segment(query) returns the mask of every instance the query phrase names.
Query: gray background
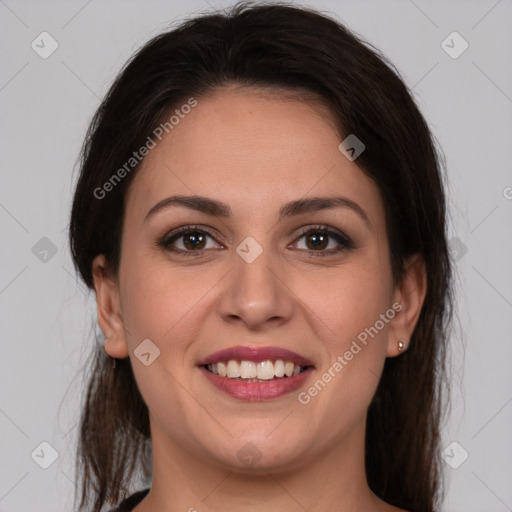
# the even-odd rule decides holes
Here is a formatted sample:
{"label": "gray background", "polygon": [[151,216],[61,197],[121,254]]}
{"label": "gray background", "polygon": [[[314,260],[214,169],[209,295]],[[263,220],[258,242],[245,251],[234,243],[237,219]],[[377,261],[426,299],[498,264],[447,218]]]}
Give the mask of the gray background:
{"label": "gray background", "polygon": [[[0,363],[1,388],[0,409],[1,446],[0,511],[71,511],[74,486],[73,459],[77,433],[78,405],[84,391],[80,370],[92,348],[91,327],[94,317],[94,301],[77,282],[67,247],[66,230],[78,155],[88,122],[121,66],[136,48],[174,21],[198,11],[232,4],[214,1],[40,1],[0,0],[1,77],[0,82],[2,186],[0,190],[0,219],[2,234],[0,289],[2,352]],[[512,421],[512,340],[512,245],[510,225],[512,218],[512,29],[512,2],[508,0],[454,1],[400,0],[376,1],[322,0],[307,3],[335,14],[393,61],[410,87],[446,155],[449,177],[450,229],[459,282],[457,288],[459,321],[453,336],[452,390],[453,412],[443,431],[449,490],[443,511],[512,511],[512,452],[510,440]],[[455,30],[469,43],[467,51],[452,59],[441,44]],[[30,45],[46,30],[60,46],[45,60]],[[51,463],[51,449],[39,443],[48,442],[59,456],[46,470],[39,466]],[[461,50],[462,41],[448,38],[451,53]]]}

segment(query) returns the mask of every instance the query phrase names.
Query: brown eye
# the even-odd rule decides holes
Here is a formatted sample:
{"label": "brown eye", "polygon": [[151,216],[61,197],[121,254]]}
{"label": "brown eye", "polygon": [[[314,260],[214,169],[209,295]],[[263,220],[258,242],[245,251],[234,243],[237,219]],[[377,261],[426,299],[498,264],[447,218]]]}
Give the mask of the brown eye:
{"label": "brown eye", "polygon": [[313,250],[320,249],[324,249],[328,246],[329,237],[324,234],[320,233],[314,233],[306,235],[306,243],[309,248]]}
{"label": "brown eye", "polygon": [[319,227],[317,228],[311,228],[302,232],[295,242],[297,249],[303,249],[297,245],[299,245],[301,240],[304,239],[305,250],[316,256],[326,256],[338,253],[344,250],[351,249],[355,247],[350,238],[343,234],[324,227]]}
{"label": "brown eye", "polygon": [[191,250],[204,249],[205,237],[201,233],[197,232],[191,232],[191,234],[182,235],[183,244],[187,249]]}
{"label": "brown eye", "polygon": [[199,229],[193,226],[185,226],[174,232],[167,235],[157,243],[158,245],[169,251],[188,256],[197,256],[209,249],[224,248],[221,244],[217,243],[213,236],[204,229]]}

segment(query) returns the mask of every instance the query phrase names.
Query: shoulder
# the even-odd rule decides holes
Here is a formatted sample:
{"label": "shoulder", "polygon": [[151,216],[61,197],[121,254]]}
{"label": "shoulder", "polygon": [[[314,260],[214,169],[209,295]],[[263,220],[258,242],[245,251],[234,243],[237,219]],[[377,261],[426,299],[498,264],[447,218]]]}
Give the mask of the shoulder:
{"label": "shoulder", "polygon": [[141,502],[143,498],[147,495],[150,489],[148,488],[137,492],[124,499],[116,508],[110,510],[109,512],[131,512],[134,507]]}

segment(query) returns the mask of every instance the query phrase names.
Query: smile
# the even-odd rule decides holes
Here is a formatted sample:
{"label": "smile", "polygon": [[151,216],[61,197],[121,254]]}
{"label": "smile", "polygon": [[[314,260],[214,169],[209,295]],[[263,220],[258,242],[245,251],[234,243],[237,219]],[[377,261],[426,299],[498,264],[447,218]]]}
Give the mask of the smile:
{"label": "smile", "polygon": [[250,361],[239,361],[231,359],[231,360],[206,365],[206,369],[212,373],[219,376],[244,382],[264,382],[277,379],[286,378],[298,375],[306,370],[306,366],[295,364],[291,361],[275,360],[266,360],[258,362]]}
{"label": "smile", "polygon": [[277,347],[252,347],[238,346],[219,351],[200,361],[198,365],[209,382],[218,389],[239,400],[252,401],[262,401],[278,398],[299,388],[312,373],[314,366],[311,360],[292,351]]}

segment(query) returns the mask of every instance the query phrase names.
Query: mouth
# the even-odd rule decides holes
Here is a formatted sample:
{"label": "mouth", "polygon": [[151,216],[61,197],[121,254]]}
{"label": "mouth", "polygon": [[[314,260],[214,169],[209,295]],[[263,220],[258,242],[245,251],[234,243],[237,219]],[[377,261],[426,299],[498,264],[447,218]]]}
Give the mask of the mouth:
{"label": "mouth", "polygon": [[264,347],[260,348],[244,347],[232,347],[212,354],[198,364],[208,380],[217,388],[240,400],[259,401],[277,398],[300,387],[315,368],[310,360],[294,352],[276,347]]}
{"label": "mouth", "polygon": [[286,379],[300,374],[307,370],[310,366],[298,365],[291,361],[277,360],[265,360],[257,362],[244,360],[240,361],[232,359],[230,360],[204,365],[205,369],[213,374],[241,382],[266,382],[281,379]]}

